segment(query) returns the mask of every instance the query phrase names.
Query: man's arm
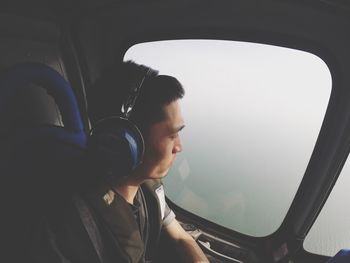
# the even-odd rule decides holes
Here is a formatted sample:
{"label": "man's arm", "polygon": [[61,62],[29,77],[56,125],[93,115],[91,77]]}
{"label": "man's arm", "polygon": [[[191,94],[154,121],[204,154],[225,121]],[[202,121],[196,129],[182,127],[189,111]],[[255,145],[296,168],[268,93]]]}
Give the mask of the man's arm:
{"label": "man's arm", "polygon": [[184,263],[200,263],[209,262],[207,258],[201,249],[196,242],[181,226],[175,218],[171,223],[163,228],[164,233],[168,237],[178,253]]}

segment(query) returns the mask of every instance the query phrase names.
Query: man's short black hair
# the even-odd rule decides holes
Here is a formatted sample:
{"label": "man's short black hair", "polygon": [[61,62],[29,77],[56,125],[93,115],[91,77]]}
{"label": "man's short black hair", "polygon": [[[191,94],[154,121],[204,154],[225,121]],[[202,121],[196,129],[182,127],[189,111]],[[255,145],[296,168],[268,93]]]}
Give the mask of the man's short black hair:
{"label": "man's short black hair", "polygon": [[[89,113],[91,118],[92,124],[103,118],[121,114],[121,107],[123,102],[130,91],[132,86],[136,83],[140,83],[143,78],[146,74],[148,67],[137,64],[131,61],[127,61],[114,66],[107,70],[96,83],[88,94],[88,99]],[[176,78],[165,75],[158,75],[157,71],[151,69],[151,74],[147,74],[142,85],[140,92],[130,117],[130,120],[136,124],[144,133],[150,125],[163,120],[165,116],[164,115],[163,107],[178,99],[181,99],[184,95],[184,90],[181,84]]]}

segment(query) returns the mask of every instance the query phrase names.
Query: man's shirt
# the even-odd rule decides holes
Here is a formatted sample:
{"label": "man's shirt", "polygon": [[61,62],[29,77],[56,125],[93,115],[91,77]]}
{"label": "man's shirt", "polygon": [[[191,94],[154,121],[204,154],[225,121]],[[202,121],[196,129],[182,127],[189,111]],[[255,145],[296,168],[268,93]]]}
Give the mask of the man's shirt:
{"label": "man's shirt", "polygon": [[[153,193],[151,196],[149,188],[143,189],[144,185],[139,188],[136,194],[133,204],[127,203],[125,199],[116,192],[111,189],[105,192],[103,210],[106,211],[103,216],[102,225],[105,225],[118,241],[122,237],[122,243],[126,244],[129,248],[129,254],[138,254],[140,250],[135,250],[138,245],[129,243],[132,240],[138,240],[130,237],[135,237],[135,233],[132,231],[138,230],[139,239],[143,244],[143,258],[147,261],[151,259],[157,250],[156,246],[159,232],[162,228],[170,224],[175,218],[175,214],[166,203],[163,185],[160,184],[151,191]],[[131,214],[131,218],[128,220],[127,214]],[[99,211],[97,214],[101,214]],[[128,221],[130,220],[135,222]]]}
{"label": "man's shirt", "polygon": [[[134,204],[129,204],[140,232],[141,238],[144,243],[145,247],[145,260],[150,260],[151,259],[146,257],[147,253],[149,241],[150,233],[150,222],[153,222],[148,217],[153,217],[158,215],[151,214],[148,212],[147,205],[147,201],[143,192],[142,188],[140,187],[135,197]],[[175,215],[173,211],[169,207],[165,200],[164,194],[158,194],[157,195],[161,207],[162,223],[162,228],[168,225],[175,219]],[[162,189],[157,191],[159,193],[164,190]]]}

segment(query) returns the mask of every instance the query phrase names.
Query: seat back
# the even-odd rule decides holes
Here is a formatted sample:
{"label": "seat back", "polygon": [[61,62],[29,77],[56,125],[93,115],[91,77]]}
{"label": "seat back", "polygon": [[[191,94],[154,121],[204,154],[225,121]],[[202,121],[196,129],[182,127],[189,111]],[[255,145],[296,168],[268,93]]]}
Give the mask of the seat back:
{"label": "seat back", "polygon": [[[13,244],[9,247],[21,247],[21,236],[31,224],[30,222],[37,219],[43,208],[50,205],[52,201],[57,195],[64,196],[69,189],[74,176],[73,169],[85,153],[86,143],[86,137],[75,96],[69,84],[61,75],[51,68],[45,65],[37,63],[23,63],[8,69],[0,74],[0,117],[1,121],[0,130],[0,180],[2,199],[2,216],[0,225],[5,229],[1,232],[6,243]],[[20,107],[27,102],[24,95],[32,85],[40,86],[53,98],[60,116],[62,120],[62,125],[35,121],[31,122],[34,118],[30,118],[23,122],[17,116],[26,116],[26,111]],[[23,103],[17,103],[18,97],[22,98]],[[39,114],[51,109],[40,109]],[[29,109],[38,106],[36,105],[29,105]]]}
{"label": "seat back", "polygon": [[350,250],[348,249],[342,249],[333,257],[326,262],[329,263],[346,263],[350,262]]}

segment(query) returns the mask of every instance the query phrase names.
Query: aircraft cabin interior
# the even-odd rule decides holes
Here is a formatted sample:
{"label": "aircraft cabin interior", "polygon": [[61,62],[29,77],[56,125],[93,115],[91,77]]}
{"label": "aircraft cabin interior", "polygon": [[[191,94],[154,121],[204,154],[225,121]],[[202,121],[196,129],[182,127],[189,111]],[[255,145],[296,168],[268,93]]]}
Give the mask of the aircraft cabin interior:
{"label": "aircraft cabin interior", "polygon": [[[342,249],[350,249],[350,216],[348,207],[350,180],[350,166],[347,159],[350,147],[350,3],[345,0],[176,0],[152,0],[142,1],[108,0],[67,1],[18,0],[0,3],[0,164],[2,204],[0,235],[1,239],[0,262],[25,262],[18,259],[31,252],[32,245],[23,240],[27,230],[35,236],[34,223],[45,207],[53,205],[85,178],[78,168],[80,157],[88,148],[87,143],[93,124],[89,115],[89,102],[100,78],[108,68],[117,63],[130,60],[152,67],[162,74],[175,76],[183,85],[186,92],[181,105],[186,127],[181,133],[183,149],[163,182],[167,202],[184,229],[192,236],[211,262],[248,263],[327,263]],[[179,262],[175,253],[160,248],[161,262]],[[108,83],[110,89],[118,89],[117,83]]]}

